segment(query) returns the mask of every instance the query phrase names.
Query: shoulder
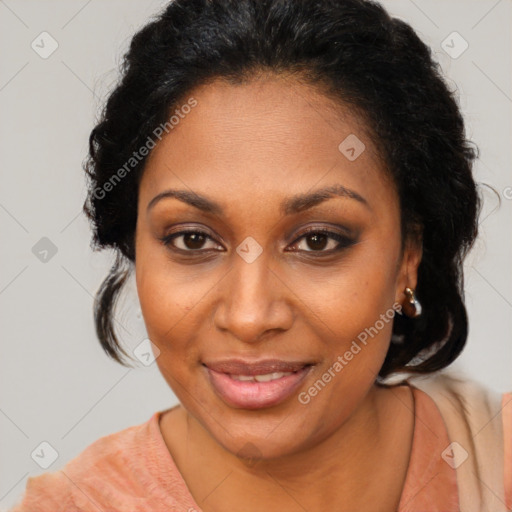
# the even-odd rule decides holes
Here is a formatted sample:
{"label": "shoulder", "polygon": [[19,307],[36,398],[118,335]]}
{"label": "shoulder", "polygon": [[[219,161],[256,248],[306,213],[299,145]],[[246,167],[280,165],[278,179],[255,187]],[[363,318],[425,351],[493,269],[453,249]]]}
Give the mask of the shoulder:
{"label": "shoulder", "polygon": [[21,501],[9,512],[27,512],[35,510],[42,512],[69,512],[69,510],[97,511],[104,503],[116,510],[124,510],[123,506],[128,494],[141,497],[152,477],[148,470],[148,457],[152,456],[148,446],[152,441],[151,427],[156,423],[159,413],[155,413],[148,421],[99,438],[87,447],[77,456],[71,460],[60,470],[28,478],[25,491]]}
{"label": "shoulder", "polygon": [[462,431],[467,431],[477,442],[477,436],[485,437],[492,434],[503,441],[508,432],[510,436],[512,425],[511,409],[512,391],[502,393],[490,388],[460,372],[444,370],[430,375],[422,376],[413,376],[408,379],[409,383],[422,391],[432,399],[440,410],[447,427],[453,434],[462,435]]}
{"label": "shoulder", "polygon": [[452,450],[459,486],[466,491],[461,496],[461,502],[469,511],[478,506],[492,510],[502,510],[502,506],[506,503],[506,510],[512,510],[512,392],[501,393],[489,388],[459,371],[445,370],[426,376],[413,376],[408,379],[410,384],[418,388],[431,398],[441,413],[451,444],[447,448]]}
{"label": "shoulder", "polygon": [[22,500],[15,505],[9,512],[29,512],[35,510],[42,512],[55,512],[69,510],[72,504],[72,500],[69,483],[66,478],[64,472],[56,472],[52,473],[47,473],[34,477],[28,477],[24,494]]}

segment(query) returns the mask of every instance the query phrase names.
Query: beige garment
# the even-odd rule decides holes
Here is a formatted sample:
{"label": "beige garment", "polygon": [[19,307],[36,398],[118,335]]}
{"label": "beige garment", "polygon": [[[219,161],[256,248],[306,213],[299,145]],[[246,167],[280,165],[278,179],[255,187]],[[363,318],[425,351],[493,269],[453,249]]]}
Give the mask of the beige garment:
{"label": "beige garment", "polygon": [[[503,409],[506,403],[511,407],[510,401],[506,402],[499,393],[493,391],[459,373],[445,370],[432,375],[408,377],[408,381],[429,395],[437,405],[444,420],[451,443],[452,452],[448,448],[448,453],[456,470],[461,512],[510,512],[506,505],[505,480],[511,477],[512,468],[505,468],[505,441],[503,429],[504,418]],[[507,438],[506,443],[509,451],[512,440]],[[507,482],[508,490],[512,486],[512,482]],[[508,457],[507,464],[512,464]],[[508,429],[507,436],[511,436]]]}

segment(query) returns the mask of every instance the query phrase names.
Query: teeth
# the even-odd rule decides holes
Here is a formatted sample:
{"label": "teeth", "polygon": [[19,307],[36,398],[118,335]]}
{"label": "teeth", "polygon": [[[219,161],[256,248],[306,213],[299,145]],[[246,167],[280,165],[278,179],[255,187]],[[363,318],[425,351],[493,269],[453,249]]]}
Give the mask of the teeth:
{"label": "teeth", "polygon": [[276,372],[267,374],[251,376],[243,375],[230,375],[231,379],[242,381],[263,382],[267,382],[281,378],[285,376],[292,375],[293,372]]}
{"label": "teeth", "polygon": [[232,378],[236,380],[243,381],[254,381],[254,380],[253,376],[237,375],[231,375]]}
{"label": "teeth", "polygon": [[292,374],[294,372],[274,372],[274,373],[263,375],[256,375],[254,379],[258,382],[267,382],[269,381],[278,379]]}

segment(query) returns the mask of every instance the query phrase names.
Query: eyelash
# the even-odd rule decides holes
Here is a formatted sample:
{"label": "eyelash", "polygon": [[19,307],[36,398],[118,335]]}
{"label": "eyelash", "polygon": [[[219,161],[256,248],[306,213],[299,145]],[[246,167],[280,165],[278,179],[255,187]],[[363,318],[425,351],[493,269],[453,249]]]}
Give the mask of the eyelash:
{"label": "eyelash", "polygon": [[[292,245],[296,245],[301,240],[312,234],[319,234],[324,235],[338,242],[338,246],[336,248],[328,250],[324,250],[292,251],[295,252],[313,253],[316,257],[322,257],[322,255],[328,255],[339,252],[355,244],[357,241],[339,233],[322,228],[310,227],[297,238],[295,240]],[[207,232],[195,229],[185,230],[159,238],[162,243],[171,250],[182,253],[189,253],[194,254],[207,252],[213,249],[208,249],[186,250],[177,248],[172,245],[173,240],[181,236],[189,234],[196,234],[203,235],[210,240],[215,241]]]}

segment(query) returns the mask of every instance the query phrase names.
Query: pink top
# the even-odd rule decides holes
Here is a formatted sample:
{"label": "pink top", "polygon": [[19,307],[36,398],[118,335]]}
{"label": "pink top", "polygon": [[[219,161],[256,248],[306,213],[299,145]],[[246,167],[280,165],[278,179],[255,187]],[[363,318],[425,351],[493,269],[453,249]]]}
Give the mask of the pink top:
{"label": "pink top", "polygon": [[[193,499],[164,441],[159,426],[159,418],[164,411],[158,411],[146,422],[103,437],[94,442],[75,458],[68,462],[62,470],[28,478],[24,497],[10,512],[70,512],[74,511],[93,512],[178,512],[201,512],[201,508]],[[415,423],[411,456],[398,512],[459,512],[459,503],[455,470],[440,456],[450,443],[444,422],[436,405],[428,394],[412,386],[415,405]],[[504,475],[506,490],[505,494],[507,510],[512,510],[512,393],[504,393],[502,397],[502,408],[505,444],[504,448],[505,462]]]}

